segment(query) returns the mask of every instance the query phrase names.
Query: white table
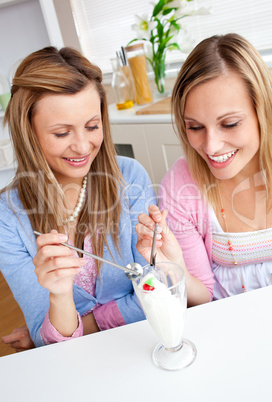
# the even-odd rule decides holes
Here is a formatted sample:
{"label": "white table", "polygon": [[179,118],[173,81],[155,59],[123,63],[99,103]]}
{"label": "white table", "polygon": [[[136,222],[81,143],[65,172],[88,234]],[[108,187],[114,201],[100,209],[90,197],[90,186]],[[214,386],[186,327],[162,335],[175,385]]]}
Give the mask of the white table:
{"label": "white table", "polygon": [[272,374],[272,286],[201,306],[188,309],[185,336],[194,342],[198,352],[196,361],[184,370],[172,372],[163,370],[153,365],[150,355],[158,340],[146,321],[87,336],[59,344],[52,345],[0,358],[0,400],[4,402],[25,402],[116,401],[136,401],[229,402],[272,402],[271,378]]}

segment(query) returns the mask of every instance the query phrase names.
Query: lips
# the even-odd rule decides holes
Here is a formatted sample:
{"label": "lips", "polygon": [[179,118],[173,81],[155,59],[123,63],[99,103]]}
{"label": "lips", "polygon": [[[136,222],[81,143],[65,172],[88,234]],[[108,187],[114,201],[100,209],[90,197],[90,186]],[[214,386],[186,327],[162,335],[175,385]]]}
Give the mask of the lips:
{"label": "lips", "polygon": [[69,161],[76,162],[82,162],[83,161],[88,157],[84,156],[86,157],[76,159],[74,158],[63,158]]}
{"label": "lips", "polygon": [[80,167],[84,166],[88,163],[90,155],[84,155],[86,156],[69,158],[67,157],[63,157],[63,160],[69,165],[75,167]]}
{"label": "lips", "polygon": [[237,148],[236,150],[228,153],[217,156],[208,155],[209,159],[210,159],[215,162],[220,163],[226,162],[229,159],[239,150]]}

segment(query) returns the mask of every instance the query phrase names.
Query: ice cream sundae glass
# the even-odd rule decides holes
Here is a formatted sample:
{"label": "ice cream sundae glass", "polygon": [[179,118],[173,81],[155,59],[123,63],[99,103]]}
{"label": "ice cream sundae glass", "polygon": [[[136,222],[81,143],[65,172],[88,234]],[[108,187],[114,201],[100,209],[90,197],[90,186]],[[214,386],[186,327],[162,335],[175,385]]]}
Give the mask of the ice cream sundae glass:
{"label": "ice cream sundae glass", "polygon": [[143,276],[132,282],[137,296],[147,319],[149,323],[161,341],[155,348],[152,355],[153,361],[159,367],[170,370],[176,370],[181,369],[191,364],[194,360],[196,356],[196,349],[193,343],[183,337],[187,304],[186,285],[184,272],[178,264],[167,262],[158,262],[155,266],[148,265],[143,268]]}

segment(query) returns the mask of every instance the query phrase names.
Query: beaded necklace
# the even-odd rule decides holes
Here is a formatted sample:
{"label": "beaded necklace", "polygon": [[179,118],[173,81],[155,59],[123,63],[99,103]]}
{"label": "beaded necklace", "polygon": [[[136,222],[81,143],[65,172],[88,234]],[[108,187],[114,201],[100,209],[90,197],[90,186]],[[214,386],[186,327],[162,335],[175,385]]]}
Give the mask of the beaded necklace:
{"label": "beaded necklace", "polygon": [[87,176],[85,176],[83,180],[82,187],[79,196],[78,202],[73,212],[67,219],[63,220],[63,223],[64,225],[75,220],[79,214],[81,210],[84,200],[86,191],[87,183]]}
{"label": "beaded necklace", "polygon": [[[225,228],[225,232],[227,236],[228,242],[228,248],[231,253],[233,260],[233,264],[237,271],[238,275],[240,279],[243,292],[247,292],[247,290],[244,283],[242,279],[242,277],[237,265],[238,265],[233,250],[233,245],[231,241],[229,236],[229,232],[227,223],[227,219],[226,215],[225,210],[223,207],[223,205],[220,190],[219,191],[219,195],[221,206],[221,214],[224,221]],[[269,280],[266,286],[269,286],[272,280],[272,274],[271,272]]]}

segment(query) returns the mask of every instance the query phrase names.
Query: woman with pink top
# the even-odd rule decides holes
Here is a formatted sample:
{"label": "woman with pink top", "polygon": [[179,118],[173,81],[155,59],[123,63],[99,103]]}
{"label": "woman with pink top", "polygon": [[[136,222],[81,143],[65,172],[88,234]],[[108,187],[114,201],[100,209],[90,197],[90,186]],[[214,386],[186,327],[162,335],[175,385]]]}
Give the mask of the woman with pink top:
{"label": "woman with pink top", "polygon": [[[180,70],[172,95],[172,107],[177,131],[186,157],[178,159],[162,180],[160,191],[161,208],[168,210],[167,221],[182,249],[185,263],[190,275],[201,280],[209,290],[211,298],[218,299],[267,286],[272,283],[272,92],[272,80],[271,73],[258,53],[248,41],[236,34],[229,34],[222,36],[216,36],[203,40],[190,54]],[[142,215],[140,220],[152,228],[152,218]]]}

